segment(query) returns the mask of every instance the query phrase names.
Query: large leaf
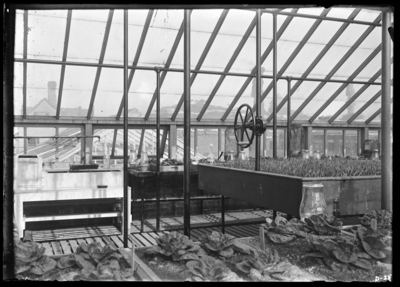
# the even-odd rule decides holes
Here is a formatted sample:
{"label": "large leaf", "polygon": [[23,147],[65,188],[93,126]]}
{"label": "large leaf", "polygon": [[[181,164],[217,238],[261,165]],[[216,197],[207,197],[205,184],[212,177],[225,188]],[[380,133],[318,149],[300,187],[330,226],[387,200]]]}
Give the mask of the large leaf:
{"label": "large leaf", "polygon": [[280,234],[269,232],[268,231],[267,235],[270,240],[276,243],[287,243],[296,239],[296,236],[292,235],[282,234]]}
{"label": "large leaf", "polygon": [[62,269],[73,266],[77,263],[76,262],[74,257],[71,253],[71,255],[64,257],[62,257],[58,260],[57,265],[58,268]]}
{"label": "large leaf", "polygon": [[358,258],[356,253],[346,253],[339,249],[335,249],[337,250],[333,250],[332,252],[335,257],[335,258],[344,263],[350,263],[356,261]]}
{"label": "large leaf", "polygon": [[250,262],[248,261],[243,261],[235,263],[235,267],[244,273],[246,273],[246,274],[250,273],[250,269],[254,267],[250,264]]}
{"label": "large leaf", "polygon": [[343,272],[347,271],[348,267],[347,264],[339,262],[333,259],[328,257],[324,257],[324,259],[323,259],[326,265],[330,267],[333,270],[339,272]]}
{"label": "large leaf", "polygon": [[23,272],[28,271],[31,267],[31,265],[30,264],[24,265],[15,264],[15,274],[19,274]]}
{"label": "large leaf", "polygon": [[224,258],[229,258],[233,256],[234,252],[234,251],[231,247],[227,247],[229,248],[226,248],[218,252],[220,253],[217,253],[221,256],[226,257]]}
{"label": "large leaf", "polygon": [[24,263],[28,263],[36,261],[43,256],[44,252],[45,252],[45,248],[40,246],[38,243],[34,242],[24,242],[20,241],[14,248],[14,252],[16,264],[19,265],[24,265]]}
{"label": "large leaf", "polygon": [[174,261],[187,260],[198,260],[199,258],[196,254],[190,253],[185,253],[187,254],[179,255],[181,256],[174,254],[172,256]]}
{"label": "large leaf", "polygon": [[152,249],[158,252],[167,256],[169,256],[173,254],[171,251],[168,251],[160,247],[160,246],[155,245],[151,247],[154,248]]}
{"label": "large leaf", "polygon": [[353,262],[350,263],[358,267],[368,270],[372,269],[372,265],[368,260],[359,258],[359,259]]}
{"label": "large leaf", "polygon": [[83,269],[86,268],[93,268],[93,270],[95,266],[94,265],[91,261],[85,259],[79,254],[74,254],[74,258],[78,266]]}
{"label": "large leaf", "polygon": [[47,256],[43,256],[37,261],[32,263],[32,268],[28,271],[31,273],[38,275],[42,275],[47,272],[55,268],[57,264],[57,262]]}

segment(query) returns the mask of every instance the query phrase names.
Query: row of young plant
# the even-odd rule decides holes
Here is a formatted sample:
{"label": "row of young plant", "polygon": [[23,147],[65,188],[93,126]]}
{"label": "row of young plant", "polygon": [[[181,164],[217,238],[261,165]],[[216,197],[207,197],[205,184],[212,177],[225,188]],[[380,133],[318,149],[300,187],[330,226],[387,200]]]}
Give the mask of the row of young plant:
{"label": "row of young plant", "polygon": [[[343,158],[336,158],[320,160],[316,159],[306,159],[294,158],[284,159],[276,159],[260,160],[260,171],[270,173],[302,177],[332,177],[355,176],[368,176],[381,175],[381,160],[364,160],[366,161],[351,160]],[[251,160],[233,160],[235,161],[219,162],[214,163],[215,166],[220,166],[238,169],[253,170],[255,169],[255,162]]]}

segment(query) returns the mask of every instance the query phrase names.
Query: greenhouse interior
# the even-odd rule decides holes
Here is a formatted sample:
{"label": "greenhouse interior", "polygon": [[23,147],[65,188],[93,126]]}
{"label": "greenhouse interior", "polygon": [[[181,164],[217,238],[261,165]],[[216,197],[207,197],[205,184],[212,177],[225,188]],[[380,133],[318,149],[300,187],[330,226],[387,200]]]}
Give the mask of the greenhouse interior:
{"label": "greenhouse interior", "polygon": [[232,282],[317,281],[392,281],[392,188],[394,7],[339,5],[335,6],[297,5],[254,6],[250,5],[159,6],[74,4],[7,4],[3,9],[3,73],[3,180],[3,279],[42,281],[209,281]]}

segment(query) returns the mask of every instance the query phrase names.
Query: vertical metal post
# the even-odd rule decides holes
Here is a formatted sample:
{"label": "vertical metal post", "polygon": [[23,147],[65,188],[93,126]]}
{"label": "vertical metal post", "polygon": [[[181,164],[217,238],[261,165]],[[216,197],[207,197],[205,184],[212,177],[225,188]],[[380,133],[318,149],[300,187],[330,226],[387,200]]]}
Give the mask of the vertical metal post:
{"label": "vertical metal post", "polygon": [[290,150],[290,135],[291,133],[290,128],[290,124],[291,106],[291,82],[292,78],[291,77],[287,77],[288,92],[287,101],[287,131],[286,129],[287,135],[287,158],[289,158],[291,157]]}
{"label": "vertical metal post", "polygon": [[[58,152],[59,154],[59,145],[58,138],[56,138],[55,145],[55,156],[58,157],[59,157]],[[57,126],[55,129],[55,136],[58,137],[59,135],[59,129]]]}
{"label": "vertical metal post", "polygon": [[382,12],[382,79],[381,81],[382,85],[381,113],[382,147],[381,168],[382,172],[381,189],[381,209],[392,211],[392,165],[391,150],[392,146],[391,139],[391,84],[391,39],[388,30],[391,24],[391,12],[389,9]]}
{"label": "vertical metal post", "polygon": [[357,155],[360,156],[361,154],[361,130],[358,129],[357,132]]}
{"label": "vertical metal post", "polygon": [[345,139],[346,135],[346,130],[342,130],[342,156],[345,157],[346,155]]}
{"label": "vertical metal post", "polygon": [[217,156],[218,158],[222,150],[222,129],[220,128],[218,128],[218,152]]}
{"label": "vertical metal post", "polygon": [[[257,8],[256,35],[256,119],[261,118],[261,10]],[[257,133],[256,134],[255,157],[255,171],[260,171],[260,160],[261,138],[261,134]]]}
{"label": "vertical metal post", "polygon": [[14,47],[15,39],[14,35],[15,27],[16,10],[9,4],[5,4],[3,10],[3,43],[8,43],[5,45],[3,44],[3,96],[3,180],[3,267],[3,281],[9,279],[15,279],[15,272],[14,274],[15,265],[13,231],[14,224],[13,223],[14,199],[13,180],[14,161],[13,160],[13,133],[14,119],[13,90],[14,86],[13,82],[14,72]]}
{"label": "vertical metal post", "polygon": [[324,153],[326,157],[328,155],[327,136],[327,131],[328,130],[324,129],[324,143],[323,141],[324,147]]}
{"label": "vertical metal post", "polygon": [[156,88],[157,92],[156,109],[156,158],[156,212],[156,232],[160,232],[160,69],[156,67],[156,77],[157,75],[156,84],[157,84]]}
{"label": "vertical metal post", "polygon": [[287,141],[287,134],[285,129],[283,129],[283,138],[284,136],[283,141],[284,141],[283,146],[283,155],[285,158],[286,154],[286,150],[287,151],[286,147]]}
{"label": "vertical metal post", "polygon": [[224,235],[225,233],[225,196],[222,195],[221,198],[221,226],[222,224],[221,230]]}
{"label": "vertical metal post", "polygon": [[198,146],[198,130],[196,127],[194,130],[194,150],[195,154]]}
{"label": "vertical metal post", "polygon": [[124,69],[123,71],[124,75],[123,79],[124,79],[123,85],[124,89],[124,138],[123,142],[124,154],[123,152],[124,158],[123,164],[124,170],[124,175],[123,206],[123,240],[124,248],[128,248],[128,235],[129,231],[128,220],[128,204],[132,204],[128,200],[128,177],[127,179],[128,171],[128,110],[128,11],[126,8],[124,11]]}
{"label": "vertical metal post", "polygon": [[[28,143],[28,139],[26,138],[24,139],[23,140],[23,150],[24,154],[27,154]],[[25,127],[23,128],[24,132],[24,136],[26,137],[28,136],[27,133],[27,127]]]}
{"label": "vertical metal post", "polygon": [[168,144],[169,154],[169,158],[174,159],[172,158],[176,158],[177,154],[177,129],[176,125],[170,125],[169,132],[169,140]]}
{"label": "vertical metal post", "polygon": [[272,100],[273,108],[273,136],[272,134],[273,140],[273,158],[277,158],[277,117],[276,113],[277,97],[277,14],[273,12],[273,102]]}
{"label": "vertical metal post", "polygon": [[185,93],[184,102],[184,177],[183,175],[184,183],[184,235],[190,237],[190,138],[190,97],[190,31],[190,10],[185,8],[184,13],[184,95]]}
{"label": "vertical metal post", "polygon": [[379,150],[380,156],[381,154],[382,146],[381,131],[382,130],[378,129],[378,134],[379,148],[380,146]]}

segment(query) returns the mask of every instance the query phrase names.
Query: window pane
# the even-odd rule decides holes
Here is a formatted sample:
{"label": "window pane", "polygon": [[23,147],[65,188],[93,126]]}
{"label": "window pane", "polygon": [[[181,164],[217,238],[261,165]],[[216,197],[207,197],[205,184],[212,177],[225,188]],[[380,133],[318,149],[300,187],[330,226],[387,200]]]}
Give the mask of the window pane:
{"label": "window pane", "polygon": [[345,137],[345,156],[357,156],[358,154],[357,135],[358,134],[356,130],[346,130]]}
{"label": "window pane", "polygon": [[327,133],[327,146],[328,156],[336,156],[334,155],[342,156],[342,132],[341,130],[335,131],[337,130],[328,130]]}
{"label": "window pane", "polygon": [[324,148],[324,130],[317,130],[313,129],[312,131],[313,135],[313,144],[312,142],[313,148],[313,152],[319,151],[322,155],[323,154],[325,153]]}

